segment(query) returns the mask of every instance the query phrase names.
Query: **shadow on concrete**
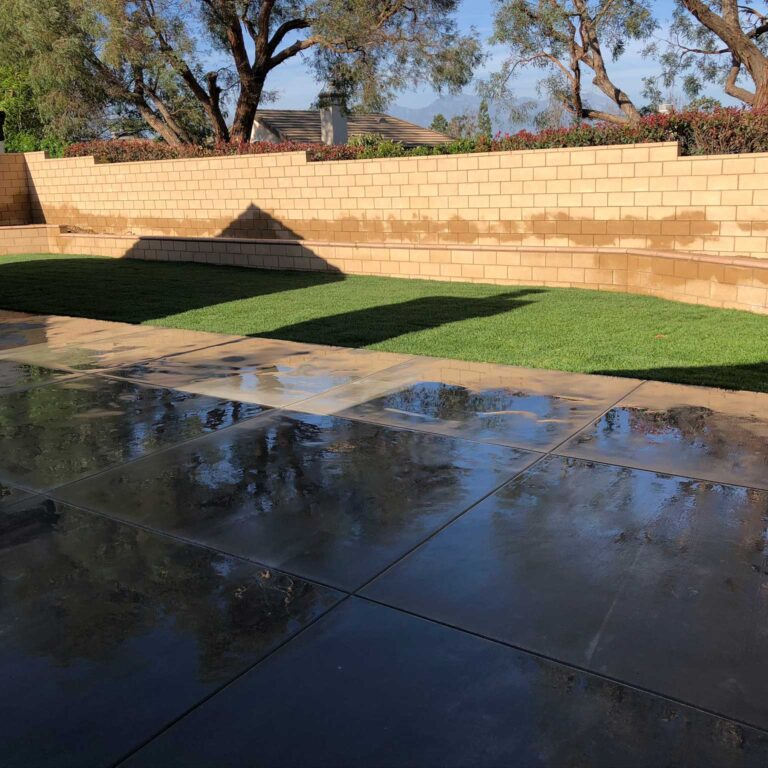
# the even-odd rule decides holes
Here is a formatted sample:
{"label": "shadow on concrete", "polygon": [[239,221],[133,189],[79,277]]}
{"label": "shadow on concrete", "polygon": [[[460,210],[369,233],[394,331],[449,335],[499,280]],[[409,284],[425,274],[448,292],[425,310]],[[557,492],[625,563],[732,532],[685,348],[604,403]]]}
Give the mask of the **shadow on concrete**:
{"label": "shadow on concrete", "polygon": [[720,366],[697,366],[663,367],[646,369],[608,370],[595,370],[590,372],[596,374],[656,380],[684,384],[717,387],[725,389],[768,392],[768,361],[754,363]]}

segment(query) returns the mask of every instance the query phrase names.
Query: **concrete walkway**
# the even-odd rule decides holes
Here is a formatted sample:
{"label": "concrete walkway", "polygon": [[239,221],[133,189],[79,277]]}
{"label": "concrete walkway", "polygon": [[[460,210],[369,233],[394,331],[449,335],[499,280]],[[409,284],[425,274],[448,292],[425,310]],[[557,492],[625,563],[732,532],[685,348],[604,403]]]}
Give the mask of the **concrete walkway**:
{"label": "concrete walkway", "polygon": [[0,747],[3,766],[491,766],[765,766],[768,762],[768,396],[681,386],[48,316],[0,312]]}

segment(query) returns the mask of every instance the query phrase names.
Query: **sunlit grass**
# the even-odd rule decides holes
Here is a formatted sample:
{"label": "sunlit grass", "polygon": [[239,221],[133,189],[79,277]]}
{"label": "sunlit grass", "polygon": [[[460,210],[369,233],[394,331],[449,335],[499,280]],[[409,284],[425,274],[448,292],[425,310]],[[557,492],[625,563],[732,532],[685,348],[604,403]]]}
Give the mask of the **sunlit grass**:
{"label": "sunlit grass", "polygon": [[75,256],[0,256],[0,308],[63,314],[234,334],[274,337],[311,342],[571,371],[596,372],[768,392],[768,317],[678,303],[647,297],[570,289],[528,288],[293,272],[264,271],[202,265],[160,263]]}

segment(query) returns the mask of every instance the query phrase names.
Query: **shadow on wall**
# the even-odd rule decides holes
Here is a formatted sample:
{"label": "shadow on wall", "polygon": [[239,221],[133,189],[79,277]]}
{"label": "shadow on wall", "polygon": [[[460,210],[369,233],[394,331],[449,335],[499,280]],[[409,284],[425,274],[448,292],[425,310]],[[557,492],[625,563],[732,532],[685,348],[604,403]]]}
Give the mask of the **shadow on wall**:
{"label": "shadow on wall", "polygon": [[[307,246],[290,245],[296,252],[296,256],[282,256],[280,261],[266,251],[263,243],[240,243],[220,242],[225,238],[241,237],[240,228],[259,222],[258,226],[281,232],[281,236],[267,238],[277,245],[286,240],[297,240],[300,236],[282,225],[256,206],[251,204],[215,238],[197,239],[191,237],[145,236],[138,235],[138,241],[121,256],[125,258],[165,261],[195,261],[208,264],[228,264],[234,266],[266,266],[278,268],[340,273],[338,268],[330,264]],[[265,264],[262,260],[265,256],[273,258],[273,263]]]}

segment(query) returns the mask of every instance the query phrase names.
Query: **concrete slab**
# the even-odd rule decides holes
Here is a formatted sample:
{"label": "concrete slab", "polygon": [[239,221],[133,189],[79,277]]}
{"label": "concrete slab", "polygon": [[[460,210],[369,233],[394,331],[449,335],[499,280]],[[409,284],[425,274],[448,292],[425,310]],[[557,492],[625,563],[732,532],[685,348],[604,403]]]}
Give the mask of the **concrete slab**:
{"label": "concrete slab", "polygon": [[768,396],[382,353],[53,316],[0,312],[0,684],[0,750],[4,765],[114,765],[130,755],[130,765],[238,765],[334,765],[415,765],[764,766],[768,756],[768,562]]}

